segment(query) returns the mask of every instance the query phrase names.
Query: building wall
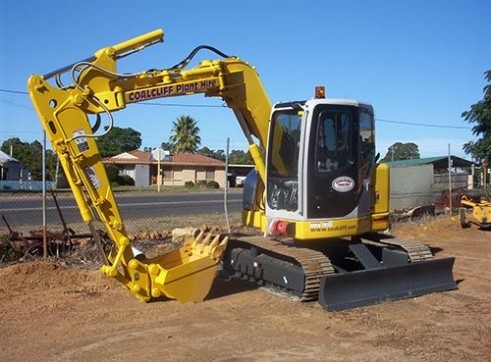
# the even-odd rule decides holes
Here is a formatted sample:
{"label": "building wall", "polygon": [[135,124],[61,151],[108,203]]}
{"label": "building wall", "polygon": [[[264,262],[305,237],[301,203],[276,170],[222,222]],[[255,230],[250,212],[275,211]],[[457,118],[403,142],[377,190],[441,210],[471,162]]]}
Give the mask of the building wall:
{"label": "building wall", "polygon": [[197,181],[196,177],[196,173],[194,168],[187,167],[183,167],[182,169],[181,176],[183,183],[188,182],[186,181],[191,181],[195,183]]}
{"label": "building wall", "polygon": [[225,169],[219,169],[215,170],[215,181],[219,184],[221,188],[224,188],[227,180]]}
{"label": "building wall", "polygon": [[[452,187],[453,189],[464,188],[468,188],[469,182],[469,175],[466,173],[452,173],[451,177]],[[449,188],[449,176],[447,172],[443,174],[435,174],[434,176],[435,190],[445,190]],[[472,189],[472,182],[470,187]]]}
{"label": "building wall", "polygon": [[407,210],[418,206],[433,205],[433,186],[434,182],[433,169],[433,165],[424,165],[400,167],[390,167],[390,210]]}
{"label": "building wall", "polygon": [[144,166],[142,165],[120,165],[118,166],[119,170],[119,174],[121,175],[125,175],[129,176],[135,180],[135,183],[137,178],[136,173],[136,169],[140,166]]}
{"label": "building wall", "polygon": [[[220,187],[225,187],[225,169],[217,169],[213,166],[173,165],[166,164],[165,166],[161,166],[161,174],[163,177],[162,186],[183,186],[186,182],[191,181],[195,183],[199,181],[217,181]],[[140,187],[146,187],[157,184],[157,166],[153,165],[118,165],[121,175],[127,175],[131,177],[135,180],[135,186]]]}
{"label": "building wall", "polygon": [[163,186],[181,186],[190,180],[194,183],[204,180],[207,181],[217,181],[220,187],[225,187],[225,169],[217,169],[212,166],[200,166],[196,167],[192,166],[167,166],[163,170]]}
{"label": "building wall", "polygon": [[138,187],[146,187],[150,186],[150,169],[149,165],[135,165],[135,166],[132,178],[135,180],[135,186]]}
{"label": "building wall", "polygon": [[29,172],[27,168],[22,163],[18,162],[9,161],[4,163],[1,167],[0,172],[0,176],[1,180],[12,181],[27,181],[29,178]]}

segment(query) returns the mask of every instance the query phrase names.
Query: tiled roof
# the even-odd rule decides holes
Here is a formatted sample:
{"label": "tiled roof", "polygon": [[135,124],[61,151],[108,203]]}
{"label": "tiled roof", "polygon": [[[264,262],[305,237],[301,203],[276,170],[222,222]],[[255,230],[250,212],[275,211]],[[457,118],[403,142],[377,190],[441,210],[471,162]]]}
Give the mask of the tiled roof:
{"label": "tiled roof", "polygon": [[[205,165],[203,164],[210,165],[215,165],[220,166],[224,165],[224,162],[203,155],[197,154],[180,153],[178,154],[172,154],[170,158],[170,162],[174,164],[186,164]],[[164,163],[168,163],[169,161],[164,161]]]}
{"label": "tiled roof", "polygon": [[[224,162],[203,155],[197,154],[180,153],[178,154],[171,154],[169,161],[165,160],[161,162],[164,164],[182,165],[209,166],[225,166]],[[157,162],[152,156],[151,152],[138,150],[135,150],[127,152],[111,157],[106,158],[102,161],[106,163],[125,164],[156,164]]]}

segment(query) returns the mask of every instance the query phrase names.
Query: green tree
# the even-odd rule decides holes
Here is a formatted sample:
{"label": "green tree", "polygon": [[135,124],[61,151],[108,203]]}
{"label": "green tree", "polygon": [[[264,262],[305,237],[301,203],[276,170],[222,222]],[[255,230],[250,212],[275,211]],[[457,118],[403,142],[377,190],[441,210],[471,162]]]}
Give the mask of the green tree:
{"label": "green tree", "polygon": [[[172,151],[173,145],[169,142],[162,142],[160,146],[161,149],[167,151]],[[143,149],[143,151],[148,152],[150,152],[156,148],[154,147],[145,146]]]}
{"label": "green tree", "polygon": [[126,128],[114,127],[105,135],[97,138],[97,142],[101,156],[103,158],[107,157],[111,157],[121,153],[131,151],[139,148],[142,142],[141,137],[141,133],[131,128]]}
{"label": "green tree", "polygon": [[235,149],[230,152],[229,159],[229,163],[232,164],[241,164],[252,165],[253,163],[252,157],[251,157],[249,152],[241,150],[235,150]]}
{"label": "green tree", "polygon": [[226,158],[224,150],[221,149],[217,150],[212,150],[205,146],[205,147],[200,148],[197,152],[199,154],[215,159],[222,161],[225,161]]}
{"label": "green tree", "polygon": [[196,122],[192,117],[188,116],[180,116],[173,124],[172,133],[168,141],[173,144],[173,152],[178,153],[196,153],[201,142],[201,139],[199,135],[200,130]]}
{"label": "green tree", "polygon": [[[43,147],[41,143],[37,140],[30,143],[21,141],[19,138],[15,137],[6,140],[2,143],[1,150],[9,155],[12,148],[12,156],[18,160],[28,168],[32,181],[38,181],[42,180],[42,157]],[[49,180],[55,180],[56,164],[56,156],[52,150],[46,150],[46,178]]]}
{"label": "green tree", "polygon": [[172,143],[168,142],[162,142],[160,147],[164,150],[168,151],[172,151],[173,146]]}
{"label": "green tree", "polygon": [[401,160],[415,159],[419,159],[420,157],[418,145],[410,142],[406,143],[396,142],[388,148],[388,150],[385,156],[380,162],[387,162]]}
{"label": "green tree", "polygon": [[472,131],[473,135],[480,138],[475,141],[471,141],[463,145],[463,148],[466,154],[471,154],[473,158],[482,163],[484,160],[491,161],[491,69],[483,73],[485,74],[485,78],[489,83],[484,87],[483,92],[484,94],[483,99],[471,106],[470,110],[463,112],[462,116],[468,123],[473,124]]}

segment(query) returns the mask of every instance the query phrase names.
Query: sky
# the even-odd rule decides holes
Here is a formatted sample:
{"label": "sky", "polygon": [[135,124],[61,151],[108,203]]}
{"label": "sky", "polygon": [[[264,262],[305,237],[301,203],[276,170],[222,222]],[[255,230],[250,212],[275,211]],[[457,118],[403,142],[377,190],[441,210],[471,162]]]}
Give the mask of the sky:
{"label": "sky", "polygon": [[[491,69],[491,0],[313,0],[291,1],[254,0],[234,2],[224,0],[189,2],[106,0],[67,1],[63,0],[5,0],[0,2],[0,143],[15,136],[24,142],[43,141],[43,130],[26,92],[26,83],[30,74],[45,74],[91,56],[99,49],[159,28],[164,29],[165,41],[119,61],[117,71],[124,73],[167,68],[181,61],[198,45],[206,44],[247,61],[256,68],[272,103],[312,98],[316,85],[325,85],[327,97],[356,99],[372,104],[375,110],[377,151],[383,156],[394,142],[412,142],[418,145],[421,158],[451,154],[471,160],[462,149],[463,144],[476,139],[471,130],[472,125],[464,121],[461,114],[483,98],[484,72]],[[114,113],[116,127],[136,129],[142,136],[142,147],[156,147],[169,139],[173,122],[180,116],[190,116],[197,121],[203,146],[213,149],[225,149],[228,138],[232,149],[246,149],[247,143],[231,110],[225,107],[220,99],[196,96],[164,98],[152,102],[129,105],[125,110]],[[199,53],[196,59],[219,59],[215,54],[205,51]]]}

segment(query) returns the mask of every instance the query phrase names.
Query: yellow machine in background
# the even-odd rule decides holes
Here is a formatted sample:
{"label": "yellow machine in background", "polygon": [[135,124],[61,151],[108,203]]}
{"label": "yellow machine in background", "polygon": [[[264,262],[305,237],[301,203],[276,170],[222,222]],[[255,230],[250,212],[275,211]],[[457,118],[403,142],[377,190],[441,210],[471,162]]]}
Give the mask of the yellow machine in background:
{"label": "yellow machine in background", "polygon": [[[193,50],[187,58],[175,66],[129,74],[117,74],[116,64],[119,59],[163,40],[163,30],[155,31],[97,51],[94,56],[43,76],[33,75],[28,80],[29,93],[44,128],[63,166],[83,218],[98,239],[92,223],[96,214],[104,225],[114,245],[102,270],[106,275],[116,278],[140,299],[147,301],[164,295],[183,301],[204,299],[209,290],[220,261],[223,265],[222,272],[231,277],[283,290],[303,300],[317,299],[327,310],[336,310],[456,288],[452,275],[453,258],[434,259],[429,249],[421,243],[382,237],[378,232],[389,227],[389,168],[385,165],[376,163],[373,107],[369,104],[353,100],[324,98],[324,88],[318,88],[313,99],[276,104],[272,106],[255,69],[241,59],[227,55],[209,46],[201,46]],[[95,141],[111,129],[113,123],[112,114],[130,104],[159,98],[199,94],[223,99],[232,110],[246,137],[255,167],[244,184],[243,223],[261,230],[268,237],[256,236],[227,239],[202,235],[188,240],[182,248],[151,260],[133,252]],[[202,48],[215,52],[222,59],[201,61],[196,67],[186,67]],[[100,134],[100,114],[107,114],[109,126]],[[71,85],[63,85],[62,75],[70,75]],[[91,123],[90,116],[96,114],[96,121]]]}
{"label": "yellow machine in background", "polygon": [[[482,199],[478,202],[473,201],[466,196],[462,196],[461,201],[461,208],[459,208],[459,214],[462,228],[467,228],[474,224],[483,229],[487,228],[491,228],[491,202],[484,199]],[[467,210],[472,210],[472,217],[469,219],[467,216]]]}

